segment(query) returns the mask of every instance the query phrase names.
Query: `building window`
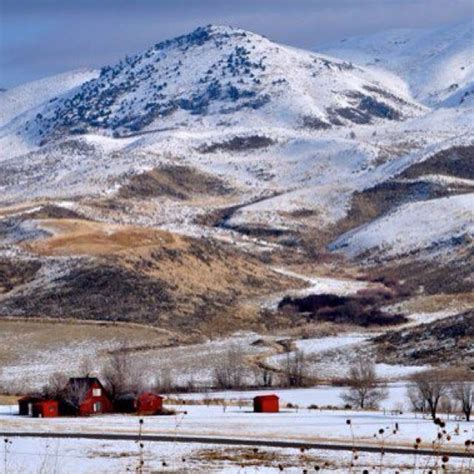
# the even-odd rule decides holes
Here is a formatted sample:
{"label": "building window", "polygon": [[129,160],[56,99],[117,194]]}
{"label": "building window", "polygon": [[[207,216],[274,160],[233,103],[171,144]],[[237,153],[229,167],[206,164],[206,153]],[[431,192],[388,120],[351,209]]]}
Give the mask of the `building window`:
{"label": "building window", "polygon": [[93,397],[100,397],[102,394],[102,392],[100,388],[93,388],[92,393]]}

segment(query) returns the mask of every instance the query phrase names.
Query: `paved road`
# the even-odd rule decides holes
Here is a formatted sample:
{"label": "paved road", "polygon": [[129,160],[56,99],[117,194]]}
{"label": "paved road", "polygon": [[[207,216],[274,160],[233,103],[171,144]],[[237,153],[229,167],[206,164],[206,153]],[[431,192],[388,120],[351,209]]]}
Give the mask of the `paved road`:
{"label": "paved road", "polygon": [[[0,432],[0,437],[4,438],[13,437],[30,437],[49,438],[115,440],[159,442],[197,443],[244,446],[307,449],[317,449],[341,451],[351,451],[355,449],[361,452],[371,452],[380,453],[381,448],[376,446],[366,445],[358,445],[335,443],[322,443],[291,441],[267,440],[214,437],[158,435],[143,435],[140,437],[136,434],[95,433],[35,432]],[[474,458],[474,451],[465,452],[457,451],[443,450],[436,452],[430,449],[420,449],[416,450],[412,448],[389,446],[385,446],[383,452],[394,454],[404,454],[413,455],[413,454],[430,456],[447,454],[449,457]]]}

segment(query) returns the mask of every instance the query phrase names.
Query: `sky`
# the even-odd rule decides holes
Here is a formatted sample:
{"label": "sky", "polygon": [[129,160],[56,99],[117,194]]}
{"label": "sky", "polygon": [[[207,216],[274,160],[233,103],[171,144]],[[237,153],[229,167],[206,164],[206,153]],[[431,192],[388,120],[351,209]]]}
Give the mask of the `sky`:
{"label": "sky", "polygon": [[79,68],[95,68],[114,63],[126,55],[138,52],[159,41],[189,32],[199,26],[211,23],[229,25],[244,28],[266,36],[275,41],[299,47],[316,50],[318,44],[354,35],[368,34],[391,28],[424,28],[457,23],[473,17],[474,0],[213,0],[0,0],[0,87],[8,88],[36,79]]}

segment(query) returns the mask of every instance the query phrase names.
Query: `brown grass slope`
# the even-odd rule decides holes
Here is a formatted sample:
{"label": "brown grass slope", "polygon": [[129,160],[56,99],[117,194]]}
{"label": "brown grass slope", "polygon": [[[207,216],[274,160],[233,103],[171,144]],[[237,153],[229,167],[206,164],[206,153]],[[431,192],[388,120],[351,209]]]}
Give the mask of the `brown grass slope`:
{"label": "brown grass slope", "polygon": [[441,362],[448,364],[463,365],[474,369],[474,309],[461,314],[418,326],[411,329],[404,329],[390,332],[378,337],[374,341],[379,351],[388,362],[398,363],[427,364],[431,363],[437,365]]}
{"label": "brown grass slope", "polygon": [[55,277],[46,285],[32,289],[27,284],[23,289],[0,301],[0,315],[39,316],[117,321],[130,321],[151,324],[171,330],[200,331],[207,334],[218,334],[238,329],[259,327],[263,324],[258,308],[244,302],[254,297],[281,290],[294,283],[272,272],[250,256],[209,240],[182,237],[163,231],[133,226],[123,226],[76,220],[44,220],[39,225],[53,234],[49,237],[24,244],[25,249],[34,254],[47,266],[49,260],[70,258],[69,271]]}
{"label": "brown grass slope", "polygon": [[223,181],[216,177],[186,166],[166,165],[132,176],[127,183],[122,186],[118,192],[118,196],[125,199],[134,198],[144,199],[165,196],[181,200],[188,199],[194,195],[205,195],[218,196],[228,194],[233,190]]}

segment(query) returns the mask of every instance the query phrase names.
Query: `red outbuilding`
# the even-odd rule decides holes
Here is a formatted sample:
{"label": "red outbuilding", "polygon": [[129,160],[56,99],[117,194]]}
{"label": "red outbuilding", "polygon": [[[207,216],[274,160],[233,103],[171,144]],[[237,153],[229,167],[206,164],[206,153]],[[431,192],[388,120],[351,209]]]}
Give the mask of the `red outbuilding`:
{"label": "red outbuilding", "polygon": [[142,415],[154,415],[163,411],[163,397],[157,394],[150,392],[144,392],[137,395],[133,394],[127,394],[120,397],[114,402],[114,411],[118,413],[136,413]]}
{"label": "red outbuilding", "polygon": [[265,413],[275,413],[279,412],[279,397],[274,394],[269,395],[265,395],[257,396],[253,399],[254,412]]}
{"label": "red outbuilding", "polygon": [[59,407],[58,401],[54,400],[40,400],[33,404],[32,416],[42,418],[53,417],[57,417],[59,413],[58,405]]}
{"label": "red outbuilding", "polygon": [[159,413],[163,410],[163,397],[154,393],[148,392],[143,393],[139,394],[136,400],[136,410],[138,414],[143,415],[151,415]]}
{"label": "red outbuilding", "polygon": [[60,408],[61,414],[68,415],[73,415],[86,416],[105,413],[109,413],[113,411],[113,405],[106,391],[98,379],[94,377],[84,377],[80,378],[70,378],[63,392],[62,399]]}

